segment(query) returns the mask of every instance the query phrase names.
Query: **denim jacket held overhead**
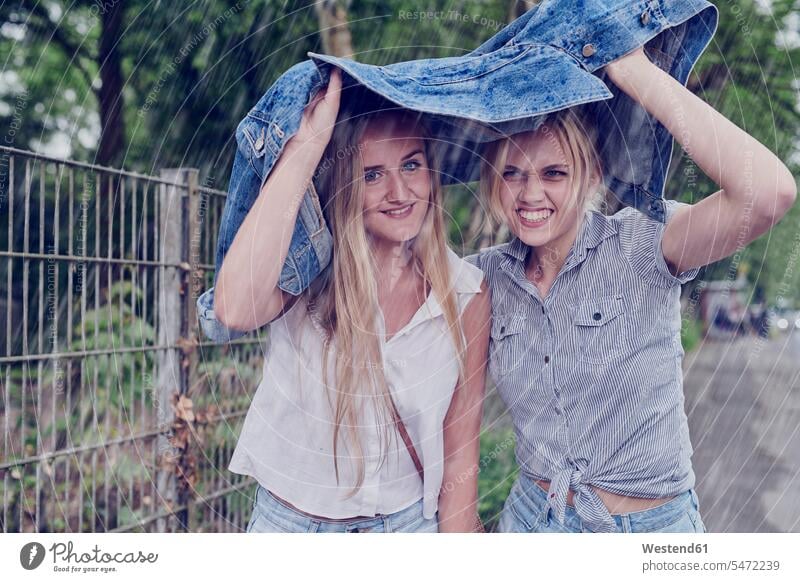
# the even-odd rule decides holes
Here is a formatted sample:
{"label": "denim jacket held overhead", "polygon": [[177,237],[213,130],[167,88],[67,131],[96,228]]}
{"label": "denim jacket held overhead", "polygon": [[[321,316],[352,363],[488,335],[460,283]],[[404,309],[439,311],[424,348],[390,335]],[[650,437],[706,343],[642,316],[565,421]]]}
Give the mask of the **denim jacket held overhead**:
{"label": "denim jacket held overhead", "polygon": [[[612,84],[606,84],[602,66],[643,45],[650,59],[684,85],[690,72],[717,29],[718,10],[706,0],[545,0],[502,29],[479,47],[464,56],[410,61],[381,66],[362,64],[352,60],[313,53],[281,75],[236,127],[237,148],[217,242],[215,279],[235,235],[288,140],[297,132],[305,106],[328,81],[332,65],[344,70],[343,85],[359,84],[402,107],[425,113],[442,150],[440,157],[443,185],[478,180],[480,144],[538,126],[543,114],[582,104],[591,104],[598,123],[599,146],[606,186],[622,202],[661,222],[665,219],[663,191],[674,140],[667,130]],[[312,182],[301,203],[288,254],[279,279],[279,288],[295,296],[302,292],[330,261],[332,241]],[[213,286],[197,300],[198,314],[204,334],[214,341],[229,341],[245,334],[222,325],[213,314]]]}

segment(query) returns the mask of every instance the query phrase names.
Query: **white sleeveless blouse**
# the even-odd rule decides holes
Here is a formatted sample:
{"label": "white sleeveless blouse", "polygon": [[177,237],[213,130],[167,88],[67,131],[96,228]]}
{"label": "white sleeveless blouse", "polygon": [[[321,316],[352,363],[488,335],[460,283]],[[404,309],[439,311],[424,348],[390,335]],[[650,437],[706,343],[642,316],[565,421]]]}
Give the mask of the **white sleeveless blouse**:
{"label": "white sleeveless blouse", "polygon": [[[340,484],[336,482],[333,451],[333,410],[335,405],[322,381],[322,355],[324,332],[313,321],[302,298],[284,315],[269,324],[270,343],[265,358],[263,377],[247,413],[241,433],[228,468],[233,472],[254,477],[261,485],[305,512],[333,519],[395,513],[423,498],[423,515],[429,519],[435,515],[443,476],[443,424],[458,378],[456,352],[439,302],[431,293],[411,320],[387,342],[381,341],[383,366],[389,387],[424,469],[424,485],[401,438],[397,435],[390,439],[387,458],[381,465],[381,432],[371,406],[365,406],[360,434],[366,471],[362,487],[354,496],[346,497],[355,481],[356,461],[348,449],[340,445],[338,452]],[[448,249],[451,283],[457,296],[460,314],[479,289],[484,273]],[[336,351],[331,349],[328,370],[331,378]],[[383,335],[383,319],[378,317]]]}

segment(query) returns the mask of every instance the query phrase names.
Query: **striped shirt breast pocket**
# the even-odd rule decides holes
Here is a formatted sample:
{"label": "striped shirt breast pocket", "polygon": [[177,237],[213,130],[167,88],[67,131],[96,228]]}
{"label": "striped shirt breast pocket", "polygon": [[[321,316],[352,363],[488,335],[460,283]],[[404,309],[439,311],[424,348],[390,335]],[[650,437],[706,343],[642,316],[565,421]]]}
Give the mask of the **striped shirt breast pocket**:
{"label": "striped shirt breast pocket", "polygon": [[527,322],[527,316],[523,313],[505,313],[493,315],[490,333],[490,355],[489,368],[492,375],[496,380],[514,370],[527,359],[528,348],[524,333]]}
{"label": "striped shirt breast pocket", "polygon": [[635,344],[632,337],[633,330],[629,329],[629,324],[624,296],[619,294],[587,298],[575,306],[573,333],[576,354],[581,361],[593,363],[607,363],[629,355]]}

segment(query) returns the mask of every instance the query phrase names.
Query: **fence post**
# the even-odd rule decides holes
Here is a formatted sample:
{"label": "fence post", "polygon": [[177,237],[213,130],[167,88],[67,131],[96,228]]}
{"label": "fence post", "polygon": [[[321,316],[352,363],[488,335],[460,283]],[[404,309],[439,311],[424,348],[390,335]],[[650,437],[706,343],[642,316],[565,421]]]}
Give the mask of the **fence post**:
{"label": "fence post", "polygon": [[[189,281],[188,244],[190,233],[190,200],[197,195],[197,169],[162,169],[159,176],[166,181],[187,185],[182,187],[163,184],[159,186],[160,259],[163,263],[180,264],[180,268],[162,266],[158,294],[158,345],[177,345],[185,348],[189,327],[189,311],[194,308],[186,300],[190,295],[188,287]],[[177,475],[183,475],[183,458],[188,449],[187,434],[175,435],[172,429],[181,422],[191,420],[191,407],[186,408],[180,398],[187,394],[191,369],[184,349],[165,349],[158,353],[157,394],[157,421],[159,427],[170,427],[167,435],[159,435],[157,444],[158,470],[157,487],[164,506],[171,512],[185,504],[188,497],[185,485],[177,480]],[[187,530],[187,511],[179,509],[176,514],[182,530]],[[158,520],[156,527],[158,532],[167,531],[168,518]]]}
{"label": "fence post", "polygon": [[[186,396],[190,407],[189,391],[192,385],[198,363],[197,344],[198,346],[196,303],[197,289],[202,288],[202,272],[199,265],[201,260],[200,251],[203,214],[201,214],[201,203],[197,169],[186,169],[185,173],[187,186],[187,194],[184,198],[183,213],[184,234],[182,247],[183,263],[181,287],[181,307],[182,323],[181,394]],[[194,490],[197,482],[196,463],[196,456],[191,448],[193,442],[186,440],[180,465],[182,478],[181,485],[178,489],[180,505],[185,507],[181,521],[185,531],[193,531],[192,522],[192,502],[195,497],[188,494]],[[195,421],[191,409],[189,421]]]}

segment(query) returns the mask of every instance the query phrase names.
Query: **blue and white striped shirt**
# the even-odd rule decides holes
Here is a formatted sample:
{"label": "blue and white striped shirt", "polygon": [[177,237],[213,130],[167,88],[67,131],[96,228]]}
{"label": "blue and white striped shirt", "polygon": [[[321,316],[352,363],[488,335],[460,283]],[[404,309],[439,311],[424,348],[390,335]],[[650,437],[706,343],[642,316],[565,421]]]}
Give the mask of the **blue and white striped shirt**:
{"label": "blue and white striped shirt", "polygon": [[[666,265],[660,245],[665,226],[628,207],[611,216],[588,212],[572,248],[544,301],[533,283],[525,277],[525,264],[529,248],[517,238],[466,258],[484,270],[492,295],[492,320],[489,369],[500,394],[511,413],[516,435],[516,458],[522,472],[532,478],[551,480],[549,502],[558,520],[563,523],[568,489],[573,488],[576,512],[593,531],[615,531],[613,517],[590,485],[621,495],[650,498],[674,496],[693,487],[692,452],[682,390],[682,365],[680,286],[697,275],[698,268],[673,276]],[[667,221],[680,204],[667,201]]]}

